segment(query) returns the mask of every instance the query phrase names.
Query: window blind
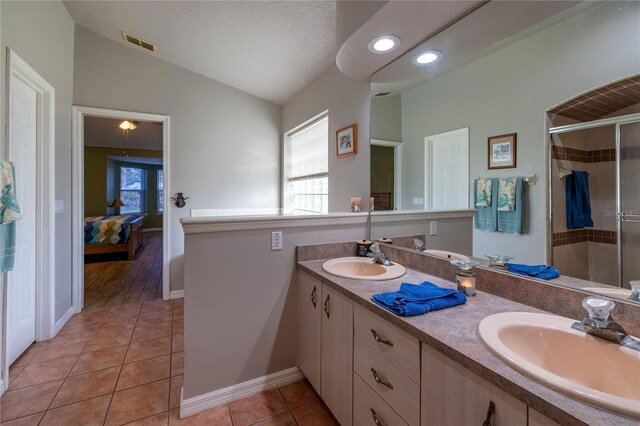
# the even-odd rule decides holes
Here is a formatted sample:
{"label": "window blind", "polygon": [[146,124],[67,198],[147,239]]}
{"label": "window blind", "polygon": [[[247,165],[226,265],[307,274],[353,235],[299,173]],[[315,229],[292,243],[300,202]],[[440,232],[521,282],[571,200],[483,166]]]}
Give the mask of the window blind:
{"label": "window blind", "polygon": [[328,116],[321,119],[302,129],[290,135],[291,147],[291,172],[289,177],[291,181],[317,176],[326,175],[328,172]]}

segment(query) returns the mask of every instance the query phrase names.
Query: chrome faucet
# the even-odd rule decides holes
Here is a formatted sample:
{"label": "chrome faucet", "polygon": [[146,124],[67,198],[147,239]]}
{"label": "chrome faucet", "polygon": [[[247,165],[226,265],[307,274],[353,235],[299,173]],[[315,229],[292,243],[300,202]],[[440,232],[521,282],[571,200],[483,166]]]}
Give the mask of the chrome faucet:
{"label": "chrome faucet", "polygon": [[582,300],[582,306],[587,310],[588,314],[581,322],[577,322],[572,325],[573,329],[595,336],[606,339],[613,342],[635,350],[640,351],[640,340],[629,335],[619,323],[615,322],[609,314],[611,310],[616,306],[613,301],[595,296],[590,296]]}
{"label": "chrome faucet", "polygon": [[392,266],[393,264],[392,263],[380,250],[379,244],[377,242],[372,244],[370,248],[370,252],[366,255],[372,258],[376,261],[374,262],[381,264],[385,266]]}

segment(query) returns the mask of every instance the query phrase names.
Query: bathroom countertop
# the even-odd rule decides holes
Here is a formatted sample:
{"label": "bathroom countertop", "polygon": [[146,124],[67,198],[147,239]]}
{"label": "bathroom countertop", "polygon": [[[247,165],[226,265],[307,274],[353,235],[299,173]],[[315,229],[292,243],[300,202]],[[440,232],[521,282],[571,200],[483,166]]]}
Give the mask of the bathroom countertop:
{"label": "bathroom countertop", "polygon": [[326,273],[321,269],[325,260],[298,262],[297,267],[313,276],[350,299],[417,338],[546,416],[561,424],[574,425],[639,425],[639,421],[597,408],[568,397],[530,379],[513,369],[490,352],[477,335],[477,329],[481,320],[490,315],[503,312],[534,312],[547,313],[538,309],[484,292],[477,291],[477,296],[469,298],[466,304],[413,317],[399,317],[369,301],[373,294],[388,291],[397,291],[401,283],[406,282],[417,284],[426,281],[448,288],[456,288],[455,283],[407,268],[405,275],[399,279],[384,281],[353,280],[339,277]]}

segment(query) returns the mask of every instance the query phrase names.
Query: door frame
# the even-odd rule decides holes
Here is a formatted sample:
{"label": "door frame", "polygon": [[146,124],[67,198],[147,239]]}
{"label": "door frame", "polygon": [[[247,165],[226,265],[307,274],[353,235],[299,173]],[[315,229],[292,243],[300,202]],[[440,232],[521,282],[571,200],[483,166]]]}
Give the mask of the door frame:
{"label": "door frame", "polygon": [[74,313],[81,313],[84,303],[84,117],[88,116],[115,119],[127,119],[137,121],[160,122],[163,127],[163,200],[163,296],[164,300],[172,298],[170,292],[170,266],[169,257],[170,235],[169,231],[170,213],[167,194],[171,194],[170,189],[170,163],[169,159],[170,137],[170,116],[164,115],[73,105],[72,110],[72,249],[72,296]]}
{"label": "door frame", "polygon": [[371,139],[370,144],[378,146],[390,147],[394,147],[394,210],[402,210],[402,180],[403,174],[402,167],[403,161],[402,146],[402,142],[398,141],[383,140],[377,139]]}
{"label": "door frame", "polygon": [[[11,123],[10,116],[11,76],[16,77],[36,92],[37,99],[36,112],[36,154],[37,158],[36,195],[37,208],[36,221],[36,252],[38,258],[36,264],[36,342],[52,338],[57,332],[55,320],[55,150],[55,89],[11,48],[6,49],[7,64],[5,106],[5,133],[0,150],[4,158],[11,158],[10,147]],[[2,332],[2,365],[3,377],[8,377],[7,352],[7,284],[8,272],[0,274],[3,305],[2,309],[4,326]],[[8,381],[2,384],[8,388]]]}

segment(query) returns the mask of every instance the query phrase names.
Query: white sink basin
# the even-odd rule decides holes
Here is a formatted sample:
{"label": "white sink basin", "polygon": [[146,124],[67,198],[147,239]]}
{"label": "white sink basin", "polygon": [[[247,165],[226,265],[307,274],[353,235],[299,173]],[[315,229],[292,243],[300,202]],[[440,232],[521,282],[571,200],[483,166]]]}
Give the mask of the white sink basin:
{"label": "white sink basin", "polygon": [[511,312],[492,315],[482,320],[479,325],[478,332],[480,338],[496,356],[502,359],[515,369],[536,380],[569,396],[590,404],[625,415],[640,418],[640,353],[612,342],[571,329],[574,320],[557,316],[544,314]]}
{"label": "white sink basin", "polygon": [[581,289],[583,290],[603,295],[609,297],[617,298],[622,299],[627,299],[633,292],[629,289],[620,288],[612,287],[586,287]]}
{"label": "white sink basin", "polygon": [[342,277],[353,279],[377,281],[382,280],[388,280],[398,278],[404,275],[406,271],[404,267],[394,262],[392,266],[386,266],[378,264],[372,258],[364,257],[345,257],[330,260],[324,263],[322,267],[325,272]]}
{"label": "white sink basin", "polygon": [[441,258],[450,260],[455,259],[470,262],[470,258],[464,255],[453,252],[441,250],[426,249],[422,252]]}

